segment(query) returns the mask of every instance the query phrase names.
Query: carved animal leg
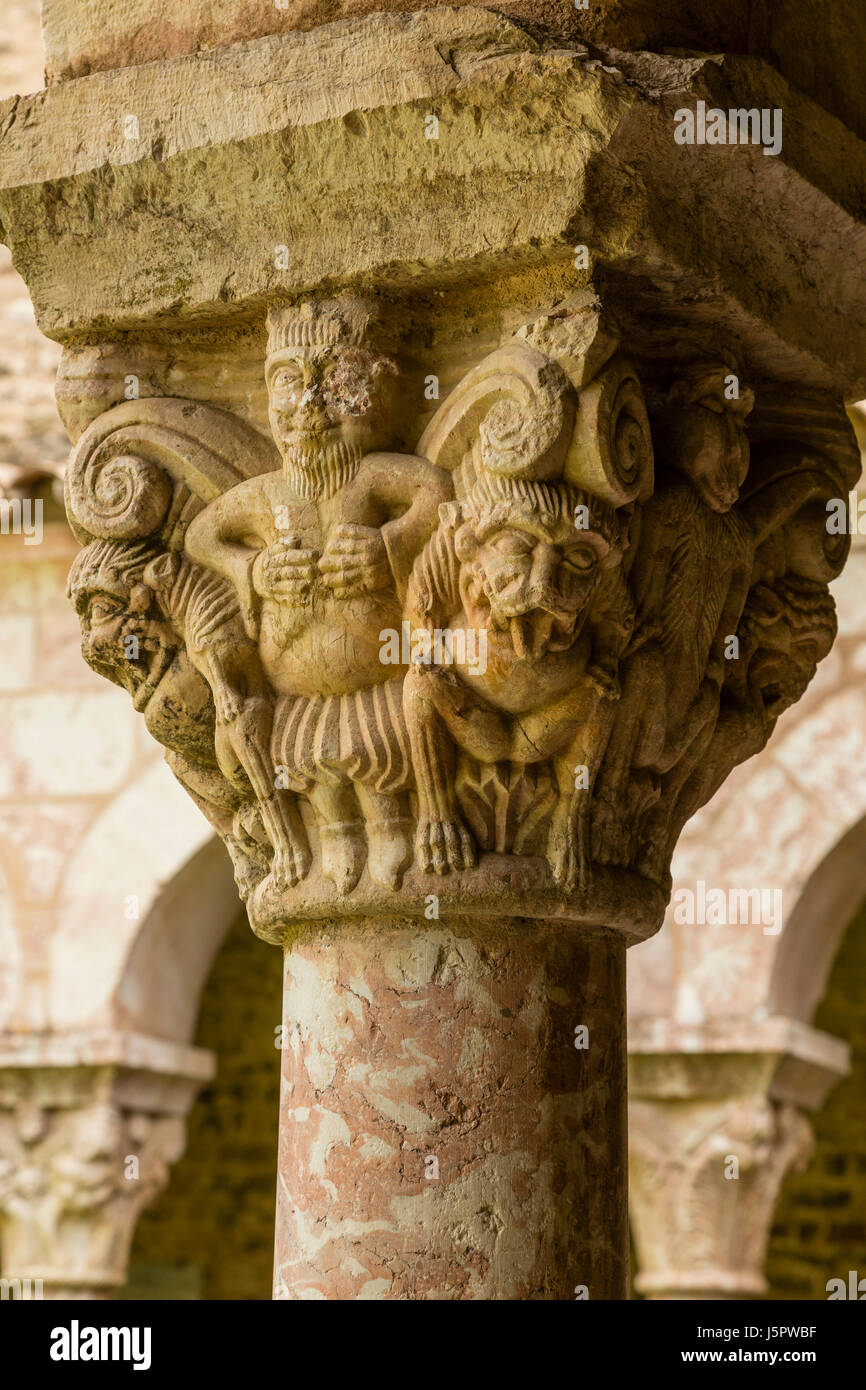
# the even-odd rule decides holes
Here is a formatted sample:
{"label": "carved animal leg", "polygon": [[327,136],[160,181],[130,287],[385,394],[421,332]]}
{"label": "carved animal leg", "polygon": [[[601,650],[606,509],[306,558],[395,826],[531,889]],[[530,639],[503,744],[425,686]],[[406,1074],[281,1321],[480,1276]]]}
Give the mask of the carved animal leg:
{"label": "carved animal leg", "polygon": [[308,794],[317,816],[320,833],[322,873],[331,879],[341,897],[347,894],[355,887],[362,872],[366,858],[366,846],[362,823],[359,818],[356,798],[352,788],[317,785]]}
{"label": "carved animal leg", "polygon": [[568,894],[578,888],[583,892],[588,891],[592,883],[592,810],[595,778],[609,739],[617,706],[617,700],[601,695],[591,687],[578,720],[578,733],[565,754],[554,759],[554,767],[559,793],[548,836],[548,858],[555,882]]}
{"label": "carved animal leg", "polygon": [[578,887],[585,892],[591,884],[591,851],[589,835],[589,800],[592,792],[587,788],[576,789],[572,769],[572,758],[561,763],[557,760],[554,765],[558,789],[558,800],[553,812],[548,834],[547,855],[554,881],[565,893],[571,893]]}
{"label": "carved animal leg", "polygon": [[619,843],[624,833],[622,822],[627,806],[627,784],[633,767],[653,767],[662,753],[665,727],[665,696],[666,680],[663,655],[658,647],[648,645],[628,660],[623,676],[622,694],[617,706],[617,717],[610,735],[596,790],[594,817],[600,834],[612,847]]}
{"label": "carved animal leg", "polygon": [[232,761],[227,755],[226,744],[242,766],[255,795],[263,823],[274,850],[271,871],[275,885],[279,890],[294,886],[309,871],[310,855],[303,826],[294,795],[286,790],[277,790],[274,783],[274,769],[269,757],[272,716],[270,705],[265,701],[247,700],[229,725],[217,719],[216,751],[221,766],[228,777]]}
{"label": "carved animal leg", "polygon": [[231,724],[240,712],[244,702],[238,691],[227,679],[223,662],[213,651],[199,652],[196,664],[200,666],[213,694],[217,721],[224,724]]}
{"label": "carved animal leg", "polygon": [[423,872],[444,874],[473,867],[477,861],[477,851],[472,835],[459,813],[454,790],[455,754],[454,744],[437,710],[437,688],[442,682],[441,673],[414,667],[405,677],[403,699],[418,793],[418,817],[415,840],[417,861]]}
{"label": "carved animal leg", "polygon": [[499,762],[511,758],[512,720],[487,703],[450,672],[428,667],[413,667],[404,680],[404,708],[407,702],[407,691],[438,713],[441,722],[452,731],[453,741],[484,765]]}
{"label": "carved animal leg", "polygon": [[411,822],[404,797],[378,793],[360,784],[356,784],[356,793],[365,821],[368,846],[368,869],[373,880],[390,889],[398,889],[404,871],[412,857]]}
{"label": "carved animal leg", "polygon": [[[661,800],[644,819],[635,865],[638,871],[657,881],[670,857],[669,849],[692,812],[708,797],[701,797],[701,786],[712,784],[713,768],[709,753],[717,725],[717,708],[702,703],[703,722],[692,725],[690,738],[683,744],[679,759],[661,781]],[[696,803],[693,799],[696,788],[699,798]]]}
{"label": "carved animal leg", "polygon": [[[265,875],[266,871],[249,852],[235,831],[234,826],[243,808],[236,810],[233,816],[228,806],[236,799],[234,788],[226,788],[216,772],[196,766],[171,749],[164,754],[167,763],[195,802],[224,840],[232,862],[236,884],[241,895],[245,900]],[[207,795],[215,782],[225,804],[221,806]]]}
{"label": "carved animal leg", "polygon": [[695,757],[690,750],[704,738],[707,728],[712,733],[718,718],[720,705],[720,689],[714,682],[706,681],[702,686],[697,697],[677,728],[667,735],[661,755],[653,765],[662,773],[668,773],[680,766],[688,756],[690,766]]}
{"label": "carved animal leg", "polygon": [[255,859],[249,854],[237,838],[233,835],[228,835],[224,840],[232,862],[234,879],[240,895],[245,901],[265,876],[265,872]]}
{"label": "carved animal leg", "polygon": [[532,763],[551,757],[559,791],[548,834],[548,858],[555,882],[568,893],[579,887],[586,891],[591,885],[591,851],[592,809],[596,776],[604,758],[618,705],[618,689],[585,676],[562,698],[521,716],[513,725],[509,758],[514,763]]}

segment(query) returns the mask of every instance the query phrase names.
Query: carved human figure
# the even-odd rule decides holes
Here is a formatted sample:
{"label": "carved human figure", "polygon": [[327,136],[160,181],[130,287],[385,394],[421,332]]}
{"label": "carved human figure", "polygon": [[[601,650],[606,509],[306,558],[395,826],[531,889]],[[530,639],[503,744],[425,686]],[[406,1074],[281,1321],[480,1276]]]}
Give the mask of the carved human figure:
{"label": "carved human figure", "polygon": [[753,404],[753,393],[742,389],[731,399],[729,392],[730,372],[725,364],[698,364],[686,370],[670,392],[666,462],[677,472],[657,478],[655,492],[640,513],[634,531],[635,554],[628,577],[636,608],[635,631],[623,663],[622,698],[598,785],[597,832],[606,854],[628,863],[633,852],[632,831],[658,795],[661,776],[676,766],[697,737],[715,722],[725,670],[725,642],[736,630],[749,587],[754,551],[754,535],[746,519],[733,507],[748,469],[749,447],[743,423]]}
{"label": "carved human figure", "polygon": [[407,794],[412,771],[400,715],[403,667],[383,664],[379,632],[399,625],[411,564],[435,525],[438,505],[452,493],[449,476],[420,457],[385,451],[395,442],[400,414],[396,362],[382,348],[375,307],[367,301],[344,299],[275,310],[270,314],[266,374],[271,428],[282,457],[282,469],[240,483],[209,504],[190,526],[186,543],[189,556],[228,579],[236,591],[248,634],[257,642],[264,673],[276,695],[272,757],[275,777],[310,799],[318,819],[323,871],[343,894],[355,885],[367,860],[372,879],[394,888],[412,852]]}
{"label": "carved human figure", "polygon": [[685,822],[716,793],[733,767],[762,751],[781,715],[801,698],[816,672],[818,663],[828,654],[836,635],[835,604],[824,584],[792,572],[771,585],[759,583],[750,591],[737,632],[739,657],[730,663],[717,722],[707,727],[684,761],[675,796],[663,782],[661,805],[648,818],[638,850],[637,867],[653,876],[660,876]]}
{"label": "carved human figure", "polygon": [[[458,808],[454,772],[456,746],[483,764],[506,762],[523,766],[552,759],[558,795],[548,835],[548,856],[556,882],[566,891],[588,887],[590,874],[589,808],[595,774],[606,744],[618,693],[615,673],[618,656],[631,630],[631,603],[621,576],[619,526],[613,508],[565,483],[518,480],[484,471],[462,501],[444,505],[440,525],[414,567],[407,606],[410,624],[451,630],[456,652],[477,646],[457,635],[486,634],[486,666],[459,661],[449,668],[419,661],[405,678],[404,702],[418,790],[417,859],[422,870],[443,874],[475,864],[475,844]],[[587,526],[575,527],[576,512],[587,518]]]}

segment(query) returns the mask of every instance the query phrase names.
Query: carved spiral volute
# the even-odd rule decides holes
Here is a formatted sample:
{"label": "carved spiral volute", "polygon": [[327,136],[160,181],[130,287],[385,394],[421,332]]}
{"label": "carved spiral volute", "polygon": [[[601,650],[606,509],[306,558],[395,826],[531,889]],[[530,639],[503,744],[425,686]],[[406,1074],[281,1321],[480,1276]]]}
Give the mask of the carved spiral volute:
{"label": "carved spiral volute", "polygon": [[86,450],[80,459],[74,456],[67,483],[67,504],[71,515],[91,537],[108,540],[123,540],[140,538],[156,532],[166,516],[173,490],[172,480],[160,465],[144,455],[130,452],[137,441],[129,439],[129,431],[119,431],[91,452]]}

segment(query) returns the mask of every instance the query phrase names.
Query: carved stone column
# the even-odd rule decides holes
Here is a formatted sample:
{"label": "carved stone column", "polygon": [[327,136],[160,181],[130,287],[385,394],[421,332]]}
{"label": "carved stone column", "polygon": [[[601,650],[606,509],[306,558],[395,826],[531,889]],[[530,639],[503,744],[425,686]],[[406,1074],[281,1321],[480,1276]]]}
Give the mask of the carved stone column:
{"label": "carved stone column", "polygon": [[803,1111],[818,1109],[830,1088],[847,1072],[847,1047],[834,1038],[793,1021],[778,1018],[759,1023],[698,1028],[665,1025],[640,1028],[630,1044],[629,1075],[630,1202],[633,1234],[640,1268],[634,1288],[650,1299],[706,1299],[757,1298],[767,1291],[763,1271],[768,1236],[781,1183],[789,1171],[805,1168],[812,1151],[812,1130]]}
{"label": "carved stone column", "polygon": [[171,1166],[185,1150],[185,1117],[202,1083],[213,1074],[213,1057],[205,1051],[140,1037],[99,1034],[0,1040],[0,1236],[2,1240],[2,1274],[17,1296],[17,1280],[26,1296],[53,1299],[109,1299],[127,1282],[129,1249],[138,1217],[167,1182]]}
{"label": "carved stone column", "polygon": [[[0,216],[47,330],[66,343],[57,396],[74,445],[67,473],[67,510],[83,548],[69,579],[88,662],[128,691],[176,773],[226,843],[255,932],[287,953],[276,1292],[278,1297],[615,1298],[626,1296],[623,949],[657,930],[669,889],[669,856],[683,823],[802,693],[836,632],[827,583],[843,565],[849,538],[827,534],[826,503],[851,487],[860,463],[840,394],[860,390],[864,355],[846,327],[864,299],[849,210],[813,153],[830,118],[760,62],[586,51],[569,25],[539,30],[472,6],[363,17],[241,44],[233,30],[204,57],[190,29],[179,57],[97,72],[8,110]],[[678,109],[714,101],[790,111],[792,135],[783,152],[680,144]],[[791,285],[809,178],[810,263]]]}

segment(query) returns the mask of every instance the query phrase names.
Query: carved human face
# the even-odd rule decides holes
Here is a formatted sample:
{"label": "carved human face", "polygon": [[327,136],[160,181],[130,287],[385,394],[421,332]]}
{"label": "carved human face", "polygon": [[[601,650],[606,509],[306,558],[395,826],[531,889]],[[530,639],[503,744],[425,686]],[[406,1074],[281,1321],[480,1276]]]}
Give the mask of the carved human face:
{"label": "carved human face", "polygon": [[600,578],[600,563],[608,547],[601,536],[590,530],[577,531],[565,521],[550,526],[540,518],[514,516],[506,520],[463,526],[456,536],[456,550],[461,561],[460,588],[465,611],[473,626],[509,637],[516,655],[536,658],[544,652],[566,650],[578,637]]}
{"label": "carved human face", "polygon": [[89,590],[79,596],[77,602],[82,633],[82,656],[94,670],[128,691],[138,709],[143,709],[167,667],[174,645],[164,624],[150,614],[152,594],[144,584],[135,584],[128,590],[119,585],[111,587],[106,584]]}
{"label": "carved human face", "polygon": [[817,666],[832,646],[835,626],[828,614],[826,620],[812,623],[795,622],[784,598],[768,587],[760,586],[751,594],[748,612],[749,646],[751,650],[747,655],[747,679],[752,701],[768,722],[773,722],[800,699],[816,673]]}
{"label": "carved human face", "polygon": [[720,513],[729,510],[737,500],[749,466],[749,446],[744,424],[753,402],[752,392],[743,391],[738,399],[727,399],[725,383],[730,383],[730,374],[720,371],[706,377],[698,390],[676,405],[671,417],[670,426],[675,465],[690,478],[709,507]]}
{"label": "carved human face", "polygon": [[347,460],[360,459],[365,453],[386,447],[391,442],[393,379],[396,373],[392,362],[361,347],[341,346],[287,349],[275,354],[268,364],[269,418],[273,435],[284,460],[312,472],[337,456]]}
{"label": "carved human face", "polygon": [[101,1207],[122,1184],[119,1157],[123,1150],[123,1125],[116,1111],[110,1105],[95,1105],[84,1110],[69,1113],[64,1143],[52,1155],[50,1164],[51,1186],[66,1210],[85,1212]]}

